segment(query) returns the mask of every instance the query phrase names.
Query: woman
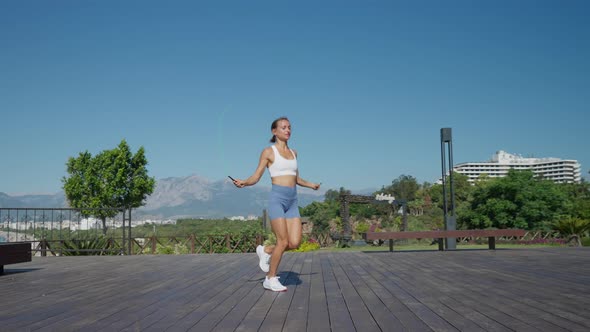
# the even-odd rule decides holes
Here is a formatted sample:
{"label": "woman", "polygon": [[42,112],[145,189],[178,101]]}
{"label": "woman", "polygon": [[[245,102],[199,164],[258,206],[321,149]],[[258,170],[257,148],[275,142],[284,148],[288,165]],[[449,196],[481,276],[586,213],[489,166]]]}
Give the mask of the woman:
{"label": "woman", "polygon": [[276,275],[284,250],[298,248],[301,242],[302,228],[298,205],[296,185],[318,190],[321,184],[312,183],[300,178],[297,165],[297,152],[289,148],[287,143],[291,135],[291,126],[289,121],[285,116],[273,121],[271,127],[272,137],[270,141],[273,145],[264,149],[260,156],[259,164],[253,175],[245,180],[234,179],[233,183],[239,188],[256,184],[263,175],[265,168],[268,168],[272,182],[272,188],[269,201],[268,212],[271,222],[272,229],[277,241],[275,246],[258,246],[256,251],[259,257],[259,266],[267,275],[263,283],[264,288],[274,291],[284,291],[288,289],[280,283]]}

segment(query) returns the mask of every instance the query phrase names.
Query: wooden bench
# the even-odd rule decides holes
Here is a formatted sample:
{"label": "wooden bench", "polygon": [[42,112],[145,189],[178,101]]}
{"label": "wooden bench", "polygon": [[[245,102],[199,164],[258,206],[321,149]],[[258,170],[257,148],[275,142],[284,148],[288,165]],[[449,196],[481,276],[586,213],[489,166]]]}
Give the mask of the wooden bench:
{"label": "wooden bench", "polygon": [[31,244],[26,242],[19,242],[15,243],[0,243],[0,275],[4,273],[4,265],[31,261]]}
{"label": "wooden bench", "polygon": [[447,230],[425,231],[388,232],[369,232],[364,234],[363,237],[366,241],[381,240],[389,240],[389,248],[392,253],[394,239],[435,239],[438,243],[439,250],[443,251],[444,249],[443,238],[475,237],[482,238],[487,237],[490,251],[491,250],[495,249],[496,237],[523,237],[527,231],[519,229],[506,229],[484,230],[477,229],[479,230]]}

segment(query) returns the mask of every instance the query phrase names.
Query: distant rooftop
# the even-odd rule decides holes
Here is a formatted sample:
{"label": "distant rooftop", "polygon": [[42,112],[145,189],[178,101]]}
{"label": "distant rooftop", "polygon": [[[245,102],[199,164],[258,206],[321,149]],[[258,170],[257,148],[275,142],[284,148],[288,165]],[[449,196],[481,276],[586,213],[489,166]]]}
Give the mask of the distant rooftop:
{"label": "distant rooftop", "polygon": [[560,161],[563,159],[550,157],[546,158],[527,158],[517,154],[511,154],[502,150],[499,150],[494,154],[489,162],[503,164],[512,164],[516,163],[523,164],[534,164],[542,162],[553,162]]}
{"label": "distant rooftop", "polygon": [[558,183],[579,183],[581,180],[581,164],[576,160],[555,158],[551,157],[545,158],[526,158],[516,154],[512,154],[499,150],[493,155],[492,159],[486,162],[467,162],[458,164],[453,167],[454,171],[468,176],[469,182],[474,183],[478,179],[481,174],[485,174],[489,177],[505,177],[510,169],[523,170],[532,170],[536,175],[546,179],[552,180]]}

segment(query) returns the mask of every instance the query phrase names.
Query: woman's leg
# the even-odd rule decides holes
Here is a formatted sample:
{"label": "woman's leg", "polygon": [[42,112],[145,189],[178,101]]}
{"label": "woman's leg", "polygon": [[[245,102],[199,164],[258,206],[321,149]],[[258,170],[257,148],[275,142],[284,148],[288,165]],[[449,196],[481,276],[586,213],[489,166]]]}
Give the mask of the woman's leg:
{"label": "woman's leg", "polygon": [[[297,249],[301,243],[302,235],[302,226],[300,218],[291,218],[286,220],[288,245],[287,249]],[[271,245],[267,246],[263,246],[266,253],[272,255],[275,247],[275,245]]]}
{"label": "woman's leg", "polygon": [[275,247],[275,245],[267,245],[269,246],[264,246],[264,250],[266,254],[272,255],[273,251]]}
{"label": "woman's leg", "polygon": [[270,278],[276,276],[277,270],[281,260],[283,254],[289,245],[289,239],[288,232],[287,223],[286,219],[282,218],[278,218],[271,221],[272,230],[276,237],[276,244],[274,247],[270,261],[270,266],[269,271],[267,275]]}
{"label": "woman's leg", "polygon": [[288,249],[297,249],[301,243],[302,237],[302,226],[300,218],[290,218],[286,220],[288,236]]}
{"label": "woman's leg", "polygon": [[[297,249],[301,243],[302,231],[302,227],[300,218],[289,218],[291,219],[286,219],[286,222],[280,222],[280,226],[275,226],[272,221],[271,224],[274,232],[277,239],[277,245],[279,241],[279,236],[275,230],[276,229],[280,229],[281,236],[283,236],[283,231],[281,228],[283,224],[286,224],[286,232],[287,246],[279,252],[276,252],[279,256],[278,261],[274,270],[272,266],[273,262],[272,256],[275,252],[275,246],[276,245],[264,246],[264,250],[267,254],[271,255],[270,263],[270,267],[268,275],[272,276],[276,275],[276,271],[282,257],[281,257],[285,250],[290,249]],[[275,220],[285,220],[281,218]],[[285,245],[283,243],[282,247]]]}

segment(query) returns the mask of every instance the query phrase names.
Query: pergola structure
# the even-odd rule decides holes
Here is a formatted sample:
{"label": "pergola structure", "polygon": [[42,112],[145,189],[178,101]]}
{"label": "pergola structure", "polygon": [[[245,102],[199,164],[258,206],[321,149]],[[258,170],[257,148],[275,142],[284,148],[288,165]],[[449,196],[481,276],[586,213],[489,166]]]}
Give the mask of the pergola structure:
{"label": "pergola structure", "polygon": [[343,231],[340,238],[344,244],[349,244],[352,238],[352,231],[350,223],[350,215],[349,206],[351,203],[372,204],[379,204],[390,203],[393,207],[400,206],[403,208],[402,222],[402,231],[407,230],[407,209],[406,200],[379,200],[373,196],[361,195],[341,194],[340,197],[341,206],[340,213],[342,220]]}

